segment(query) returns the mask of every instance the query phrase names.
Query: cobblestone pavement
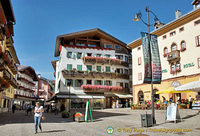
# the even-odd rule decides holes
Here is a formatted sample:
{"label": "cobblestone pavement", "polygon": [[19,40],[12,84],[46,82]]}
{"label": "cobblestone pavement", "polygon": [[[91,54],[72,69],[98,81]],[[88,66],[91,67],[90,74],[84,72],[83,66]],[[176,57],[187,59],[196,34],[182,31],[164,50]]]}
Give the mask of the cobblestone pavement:
{"label": "cobblestone pavement", "polygon": [[[156,110],[156,117],[157,125],[153,127],[147,128],[141,128],[141,119],[140,114],[145,114],[146,111],[150,114],[151,112],[150,110],[141,110],[119,109],[107,109],[103,110],[99,110],[93,111],[94,121],[92,122],[85,122],[77,123],[79,122],[74,122],[72,118],[65,119],[60,117],[62,115],[55,115],[51,113],[45,113],[46,120],[42,122],[43,131],[36,134],[34,134],[34,130],[33,115],[25,116],[24,111],[18,111],[14,114],[10,113],[0,113],[0,136],[30,136],[34,135],[45,136],[103,136],[109,135],[118,136],[167,136],[171,135],[178,136],[182,135],[187,136],[200,136],[200,115],[198,115],[196,111],[186,109],[184,110],[180,110],[181,117],[183,118],[183,121],[178,123],[170,122],[165,122],[165,115],[166,111],[162,110]],[[106,131],[108,127],[112,127],[114,130],[114,134],[108,134]],[[169,131],[170,129],[174,131],[182,131],[180,132],[155,132],[162,130]]]}

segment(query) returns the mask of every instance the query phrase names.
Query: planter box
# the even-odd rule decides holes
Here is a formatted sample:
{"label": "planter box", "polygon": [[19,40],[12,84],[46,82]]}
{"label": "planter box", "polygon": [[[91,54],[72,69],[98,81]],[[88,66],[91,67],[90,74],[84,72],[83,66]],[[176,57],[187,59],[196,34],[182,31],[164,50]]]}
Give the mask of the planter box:
{"label": "planter box", "polygon": [[79,116],[81,117],[75,117],[75,121],[78,122],[84,122],[85,121],[85,117],[83,116]]}

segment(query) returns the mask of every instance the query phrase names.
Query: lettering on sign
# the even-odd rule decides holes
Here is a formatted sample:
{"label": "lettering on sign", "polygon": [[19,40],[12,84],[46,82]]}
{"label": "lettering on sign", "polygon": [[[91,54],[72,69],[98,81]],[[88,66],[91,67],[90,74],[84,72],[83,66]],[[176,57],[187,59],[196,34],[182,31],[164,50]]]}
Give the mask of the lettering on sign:
{"label": "lettering on sign", "polygon": [[162,70],[162,73],[167,73],[167,69],[163,69],[165,70]]}
{"label": "lettering on sign", "polygon": [[185,64],[184,67],[185,68],[194,67],[195,66],[194,63],[187,63],[189,64]]}
{"label": "lettering on sign", "polygon": [[176,81],[172,82],[172,86],[171,84],[172,87],[176,87],[180,86],[180,82]]}

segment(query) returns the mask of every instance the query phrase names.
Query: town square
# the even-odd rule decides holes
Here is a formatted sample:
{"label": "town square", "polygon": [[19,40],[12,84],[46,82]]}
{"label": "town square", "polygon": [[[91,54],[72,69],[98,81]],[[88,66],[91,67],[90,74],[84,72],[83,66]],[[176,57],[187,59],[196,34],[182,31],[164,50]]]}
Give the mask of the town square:
{"label": "town square", "polygon": [[200,136],[200,34],[200,0],[154,1],[144,0],[127,1],[115,0],[103,0],[99,1],[91,0],[50,0],[46,1],[36,0],[0,0],[0,136],[27,136],[31,135],[74,136],[103,136],[107,135],[126,136],[166,136],[171,135]]}

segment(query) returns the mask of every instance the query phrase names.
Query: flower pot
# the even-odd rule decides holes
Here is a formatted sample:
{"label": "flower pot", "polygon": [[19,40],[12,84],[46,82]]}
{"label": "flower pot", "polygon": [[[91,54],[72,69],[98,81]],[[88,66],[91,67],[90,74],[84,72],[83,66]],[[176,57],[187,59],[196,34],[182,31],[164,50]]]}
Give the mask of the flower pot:
{"label": "flower pot", "polygon": [[134,110],[135,109],[134,106],[131,106],[131,110]]}
{"label": "flower pot", "polygon": [[190,109],[190,104],[185,105],[187,106],[187,109]]}

